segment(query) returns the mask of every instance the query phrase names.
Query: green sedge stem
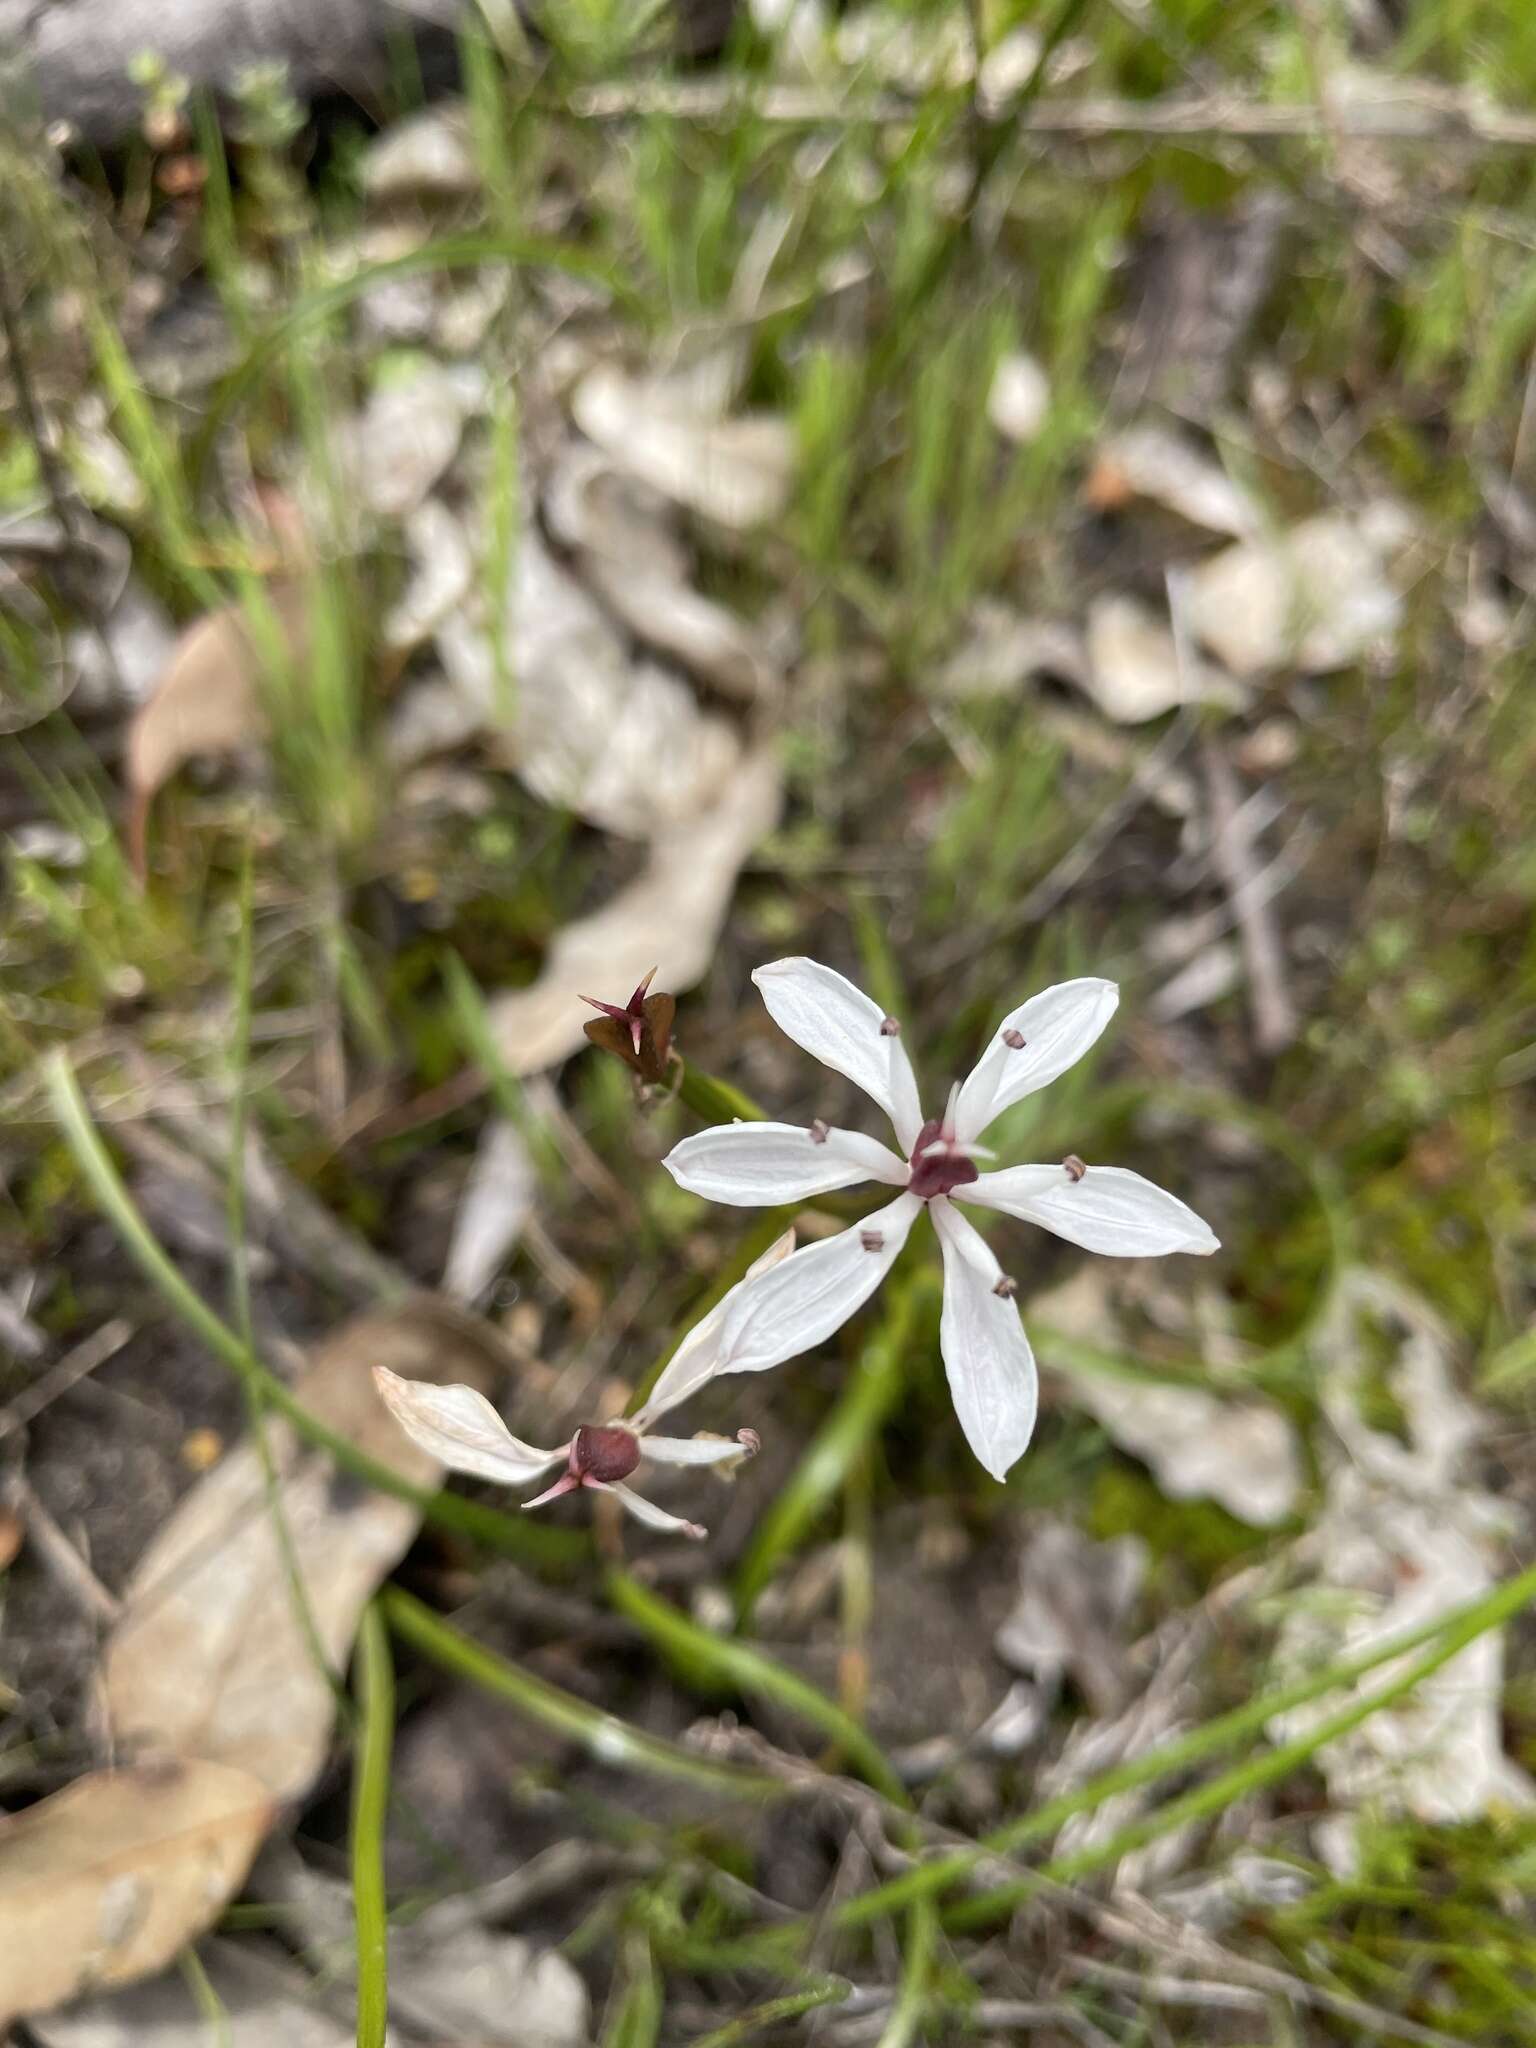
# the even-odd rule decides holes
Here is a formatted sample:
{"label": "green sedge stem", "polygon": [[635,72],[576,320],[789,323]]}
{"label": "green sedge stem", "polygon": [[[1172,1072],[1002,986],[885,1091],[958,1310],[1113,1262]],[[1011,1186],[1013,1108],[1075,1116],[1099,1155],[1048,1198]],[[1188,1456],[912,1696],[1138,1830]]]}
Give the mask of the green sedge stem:
{"label": "green sedge stem", "polygon": [[359,1634],[356,1683],[359,1721],[351,1816],[351,1877],[355,1919],[357,1970],[357,2048],[385,2048],[388,2011],[388,1919],[384,1869],[384,1833],[389,1797],[394,1719],[394,1675],[386,1626],[376,1601],[365,1610]]}

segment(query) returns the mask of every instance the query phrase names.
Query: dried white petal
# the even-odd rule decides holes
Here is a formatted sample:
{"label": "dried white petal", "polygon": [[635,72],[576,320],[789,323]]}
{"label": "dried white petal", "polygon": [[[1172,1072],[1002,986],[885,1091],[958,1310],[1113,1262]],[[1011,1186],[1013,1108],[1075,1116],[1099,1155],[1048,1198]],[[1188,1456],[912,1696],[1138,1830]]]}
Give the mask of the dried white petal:
{"label": "dried white petal", "polygon": [[402,1378],[383,1367],[375,1367],[373,1378],[382,1398],[408,1437],[446,1467],[508,1485],[521,1486],[543,1475],[567,1456],[565,1446],[546,1452],[513,1437],[489,1402],[473,1388],[461,1385],[444,1386]]}

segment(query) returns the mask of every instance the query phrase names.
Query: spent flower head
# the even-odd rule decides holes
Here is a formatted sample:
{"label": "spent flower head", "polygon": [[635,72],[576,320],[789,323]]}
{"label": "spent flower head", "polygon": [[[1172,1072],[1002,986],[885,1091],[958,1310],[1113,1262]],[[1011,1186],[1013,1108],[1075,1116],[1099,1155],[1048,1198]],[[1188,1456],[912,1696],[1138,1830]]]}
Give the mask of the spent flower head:
{"label": "spent flower head", "polygon": [[526,1486],[564,1467],[554,1482],[522,1506],[532,1509],[573,1491],[588,1489],[615,1495],[626,1511],[648,1527],[701,1540],[707,1532],[701,1525],[666,1512],[624,1483],[642,1462],[710,1468],[725,1476],[759,1450],[757,1432],[742,1428],[732,1439],[701,1433],[687,1439],[652,1435],[654,1423],[729,1367],[725,1330],[733,1302],[754,1278],[762,1277],[794,1249],[794,1232],[787,1232],[750,1268],[748,1273],[682,1341],[638,1414],[621,1421],[582,1424],[565,1443],[548,1450],[530,1445],[512,1435],[488,1399],[467,1385],[441,1386],[403,1378],[383,1367],[373,1369],[378,1392],[408,1437],[446,1467],[511,1486]]}
{"label": "spent flower head", "polygon": [[896,1260],[917,1217],[927,1208],[939,1237],[945,1276],[940,1342],[952,1398],[966,1438],[985,1469],[1000,1480],[1030,1442],[1038,1403],[1036,1365],[1013,1298],[1016,1289],[987,1243],[955,1205],[973,1204],[1035,1223],[1090,1251],[1119,1256],[1214,1252],[1219,1242],[1199,1216],[1173,1195],[1126,1169],[1085,1165],[1080,1158],[982,1171],[982,1134],[1007,1108],[1055,1080],[1094,1045],[1118,1005],[1116,985],[1094,977],[1068,981],[1034,996],[1002,1020],[970,1075],[952,1089],[942,1115],[925,1118],[899,1025],[840,973],[807,958],[786,958],[761,967],[752,976],[773,1019],[801,1047],[861,1087],[889,1116],[901,1149],[816,1119],[808,1129],[772,1122],[743,1122],[704,1130],[678,1144],[663,1162],[681,1186],[712,1201],[751,1206],[796,1202],[873,1179],[901,1192],[857,1226],[806,1247],[740,1289],[725,1322],[726,1372],[767,1370],[823,1342],[869,1298]]}
{"label": "spent flower head", "polygon": [[653,967],[638,984],[625,1006],[588,996],[579,998],[603,1014],[585,1023],[584,1032],[589,1041],[624,1061],[644,1083],[657,1086],[667,1078],[672,1062],[671,1034],[676,1007],[675,997],[667,993],[647,994],[658,969]]}

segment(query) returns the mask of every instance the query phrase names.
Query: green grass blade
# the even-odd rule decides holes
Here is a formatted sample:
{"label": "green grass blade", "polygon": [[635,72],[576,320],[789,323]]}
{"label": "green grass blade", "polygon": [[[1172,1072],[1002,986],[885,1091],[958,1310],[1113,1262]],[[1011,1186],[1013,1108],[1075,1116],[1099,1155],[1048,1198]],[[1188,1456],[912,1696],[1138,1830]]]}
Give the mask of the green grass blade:
{"label": "green grass blade", "polygon": [[394,1632],[442,1669],[467,1680],[509,1704],[534,1721],[578,1743],[600,1762],[689,1783],[720,1795],[760,1800],[784,1796],[785,1787],[776,1779],[732,1765],[715,1763],[678,1745],[639,1730],[525,1670],[477,1643],[399,1587],[388,1587],[381,1596],[384,1614]]}
{"label": "green grass blade", "polygon": [[359,1725],[353,1783],[350,1854],[357,1960],[357,2048],[385,2048],[388,2011],[388,1920],[384,1865],[384,1833],[389,1797],[394,1720],[394,1677],[387,1629],[377,1601],[365,1610],[358,1642],[356,1685]]}

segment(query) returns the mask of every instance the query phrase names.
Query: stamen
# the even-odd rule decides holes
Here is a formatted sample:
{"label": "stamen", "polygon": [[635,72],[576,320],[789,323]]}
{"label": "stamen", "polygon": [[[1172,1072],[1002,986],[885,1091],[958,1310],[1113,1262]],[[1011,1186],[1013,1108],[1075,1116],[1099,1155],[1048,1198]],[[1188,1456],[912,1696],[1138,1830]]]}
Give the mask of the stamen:
{"label": "stamen", "polygon": [[863,1249],[870,1253],[877,1253],[883,1250],[885,1240],[883,1232],[875,1230],[861,1230],[860,1235],[860,1242]]}
{"label": "stamen", "polygon": [[1026,1041],[1022,1033],[1013,1027],[1008,1027],[1001,1032],[1002,1042],[1013,1050],[1019,1050],[1025,1047]]}
{"label": "stamen", "polygon": [[880,1035],[887,1038],[900,1036],[901,1027],[899,1021],[892,1016],[888,1015],[882,1020],[880,1027]]}
{"label": "stamen", "polygon": [[808,1134],[813,1144],[823,1145],[828,1141],[830,1127],[823,1119],[815,1118],[809,1128]]}
{"label": "stamen", "polygon": [[1062,1162],[1064,1169],[1073,1183],[1081,1182],[1086,1173],[1087,1169],[1085,1162],[1076,1155],[1072,1154],[1067,1156]]}
{"label": "stamen", "polygon": [[1018,1294],[1018,1282],[1008,1275],[1001,1275],[995,1284],[992,1291],[998,1297],[1004,1299],[1012,1299]]}

